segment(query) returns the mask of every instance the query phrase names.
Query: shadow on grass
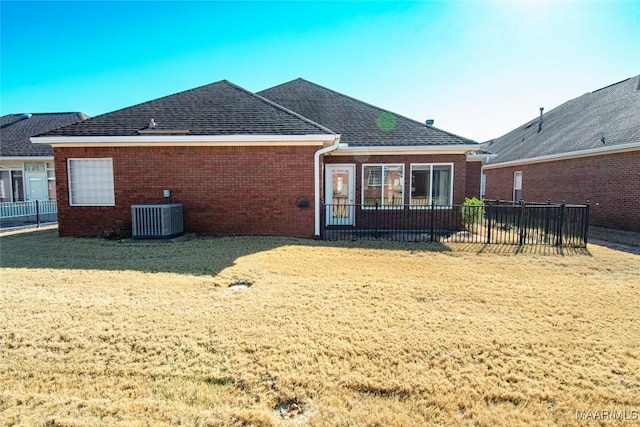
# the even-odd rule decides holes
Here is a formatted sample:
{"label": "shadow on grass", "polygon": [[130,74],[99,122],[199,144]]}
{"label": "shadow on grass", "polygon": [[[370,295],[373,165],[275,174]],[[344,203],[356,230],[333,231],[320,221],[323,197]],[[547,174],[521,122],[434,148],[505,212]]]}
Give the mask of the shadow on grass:
{"label": "shadow on grass", "polygon": [[516,255],[520,254],[567,255],[591,255],[586,248],[564,248],[544,246],[490,245],[475,243],[457,243],[453,244],[413,242],[371,241],[322,241],[281,237],[235,236],[231,237],[200,236],[183,242],[169,244],[143,244],[135,242],[109,240],[98,238],[59,238],[57,228],[0,236],[0,266],[4,268],[35,268],[62,269],[161,272],[196,275],[216,275],[236,262],[239,258],[285,246],[306,246],[408,251],[413,252],[456,252]]}
{"label": "shadow on grass", "polygon": [[281,237],[238,236],[232,237],[201,236],[182,242],[167,244],[149,244],[127,241],[108,240],[100,238],[59,238],[56,229],[49,229],[0,236],[0,268],[35,268],[91,270],[158,272],[197,275],[215,275],[234,264],[238,258],[286,246],[304,246],[358,248],[411,251],[448,251],[447,246],[437,243],[406,243],[382,241],[343,241],[331,242]]}
{"label": "shadow on grass", "polygon": [[465,243],[454,243],[449,246],[449,250],[457,252],[484,254],[484,253],[493,254],[517,255],[522,254],[548,255],[557,256],[593,256],[587,248],[550,246],[544,245],[525,245],[521,246],[517,245],[501,244]]}
{"label": "shadow on grass", "polygon": [[99,238],[59,238],[56,229],[0,236],[0,266],[4,268],[34,268],[123,271],[162,272],[197,275],[215,275],[224,269],[234,264],[237,259],[244,256],[269,250],[284,245],[298,244],[295,239],[248,237],[231,238],[199,237],[184,242],[169,244],[150,244],[130,243]]}

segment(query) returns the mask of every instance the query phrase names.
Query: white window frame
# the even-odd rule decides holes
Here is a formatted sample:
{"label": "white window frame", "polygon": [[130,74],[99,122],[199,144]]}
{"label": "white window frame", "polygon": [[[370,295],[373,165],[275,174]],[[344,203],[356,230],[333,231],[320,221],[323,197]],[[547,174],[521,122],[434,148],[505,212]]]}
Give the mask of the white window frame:
{"label": "white window frame", "polygon": [[[522,198],[522,186],[523,172],[521,171],[514,171],[513,178],[513,191],[512,196],[513,204],[517,204],[519,203],[521,198]],[[516,201],[516,191],[520,191],[519,192],[520,197]]]}
{"label": "white window frame", "polygon": [[410,209],[431,209],[433,189],[433,174],[434,166],[450,166],[451,175],[449,193],[449,198],[450,202],[449,205],[435,205],[435,209],[452,209],[453,201],[454,179],[455,181],[454,168],[454,163],[411,163],[410,168],[411,174],[409,184],[411,190],[413,187],[413,177],[414,167],[429,167],[429,171],[430,175],[429,179],[428,200],[427,205],[413,205],[413,191],[409,191],[409,203]]}
{"label": "white window frame", "polygon": [[[369,205],[365,205],[365,167],[381,167],[381,184],[373,184],[371,185],[367,184],[367,186],[380,188],[380,196],[382,203],[378,208],[389,209],[403,209],[404,205],[405,185],[405,165],[401,163],[376,163],[374,164],[368,163],[362,165],[361,206],[362,210],[371,210],[376,209],[376,206]],[[384,205],[383,189],[385,185],[385,167],[400,167],[402,172],[402,179],[401,183],[402,189],[402,205]]]}
{"label": "white window frame", "polygon": [[[113,169],[113,158],[68,158],[67,163],[69,206],[115,206],[114,182]],[[84,163],[84,168],[81,174],[76,168],[77,168]]]}

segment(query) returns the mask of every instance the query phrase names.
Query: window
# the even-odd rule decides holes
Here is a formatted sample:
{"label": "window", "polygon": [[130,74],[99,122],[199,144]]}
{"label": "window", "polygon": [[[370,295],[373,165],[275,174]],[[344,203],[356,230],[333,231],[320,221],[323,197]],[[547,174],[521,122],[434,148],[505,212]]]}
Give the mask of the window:
{"label": "window", "polygon": [[0,171],[0,202],[12,202],[11,191],[11,178],[10,171]]}
{"label": "window", "polygon": [[363,165],[362,207],[386,206],[387,207],[402,207],[404,200],[404,165]]}
{"label": "window", "polygon": [[411,198],[410,203],[412,207],[429,207],[431,204],[448,206],[452,204],[453,198],[453,164],[411,164]]}
{"label": "window", "polygon": [[52,200],[56,200],[56,183],[54,166],[54,162],[47,162],[46,165],[47,181],[48,185],[49,199]]}
{"label": "window", "polygon": [[[14,165],[10,165],[6,167],[2,167],[3,170],[0,171],[0,202],[19,202],[25,200],[24,193],[24,182],[22,169],[23,165],[21,164],[18,166]],[[16,167],[20,167],[20,169],[16,169]]]}
{"label": "window", "polygon": [[40,162],[36,163],[34,162],[24,163],[24,170],[27,172],[41,172],[45,171],[45,163]]}
{"label": "window", "polygon": [[12,182],[13,198],[13,202],[25,201],[24,194],[24,185],[23,174],[22,170],[12,170],[11,173]]}
{"label": "window", "polygon": [[112,158],[104,158],[102,159],[68,159],[69,198],[71,206],[111,206],[115,205]]}
{"label": "window", "polygon": [[513,201],[514,203],[518,203],[521,199],[522,193],[522,171],[516,171],[515,173],[514,171],[513,192]]}

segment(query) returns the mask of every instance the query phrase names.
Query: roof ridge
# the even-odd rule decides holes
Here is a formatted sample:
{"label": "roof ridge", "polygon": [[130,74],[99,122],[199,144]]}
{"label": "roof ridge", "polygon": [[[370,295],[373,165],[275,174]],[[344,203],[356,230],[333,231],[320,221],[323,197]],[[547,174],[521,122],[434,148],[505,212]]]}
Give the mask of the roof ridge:
{"label": "roof ridge", "polygon": [[69,111],[65,112],[31,112],[13,113],[9,113],[2,116],[1,115],[2,118],[10,116],[21,116],[25,114],[40,115],[62,115],[69,114],[86,115],[85,113],[78,111]]}
{"label": "roof ridge", "polygon": [[190,92],[204,88],[216,84],[226,82],[231,83],[224,79],[223,79],[214,82],[198,86],[197,87],[180,91],[169,94],[156,98],[114,110],[103,113],[96,116],[90,117],[86,120],[91,120],[99,118],[103,116],[121,112],[122,111],[148,104],[168,98],[177,95]]}
{"label": "roof ridge", "polygon": [[625,82],[633,78],[634,77],[630,77],[628,78],[627,78],[618,82],[608,85],[590,92],[590,93],[594,93],[611,87]]}
{"label": "roof ridge", "polygon": [[[543,121],[548,121],[541,132],[537,132],[532,126],[540,120],[539,116],[532,119],[491,140],[490,149],[499,156],[491,164],[496,164],[570,152],[577,152],[603,147],[605,136],[607,146],[615,147],[637,138],[639,134],[637,130],[638,117],[636,113],[640,107],[640,96],[635,88],[636,80],[640,80],[640,76],[634,76],[593,91],[589,91],[563,102],[544,112]],[[606,120],[602,120],[603,114],[609,115]],[[616,117],[614,121],[609,117]]]}
{"label": "roof ridge", "polygon": [[[558,109],[578,100],[584,100],[586,96],[591,95],[595,93],[612,87],[628,81],[635,78],[640,78],[640,76],[633,76],[612,84],[603,87],[589,92],[586,92],[573,98],[567,100],[559,104],[554,107],[543,113],[543,118],[549,116],[547,115],[552,113],[556,115]],[[532,124],[536,124],[539,120],[540,116],[538,115],[536,116],[517,127],[495,139],[501,138],[505,136],[522,128],[530,127]],[[640,85],[640,79],[639,82]]]}
{"label": "roof ridge", "polygon": [[303,116],[285,107],[257,94],[246,89],[234,83],[227,80],[220,81],[233,87],[238,90],[250,95],[263,102],[271,106],[279,109],[286,113],[302,120],[314,126],[323,131],[328,132],[332,134],[337,134],[337,133],[326,127]]}
{"label": "roof ridge", "polygon": [[[396,116],[422,126],[427,127],[427,125],[421,122],[390,110],[382,108],[367,102],[326,87],[311,81],[305,79],[301,77],[289,81],[264,90],[264,91],[288,84],[297,81],[301,81],[313,85],[330,92],[349,99],[360,103],[380,111],[391,113]],[[429,125],[428,127],[442,133],[479,144],[478,142],[443,130]]]}

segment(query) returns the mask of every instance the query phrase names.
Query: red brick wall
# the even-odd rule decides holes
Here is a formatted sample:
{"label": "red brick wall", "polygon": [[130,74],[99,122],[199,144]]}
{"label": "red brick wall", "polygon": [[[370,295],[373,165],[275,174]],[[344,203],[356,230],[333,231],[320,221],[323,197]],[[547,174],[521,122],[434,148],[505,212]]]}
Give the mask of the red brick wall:
{"label": "red brick wall", "polygon": [[591,204],[590,216],[591,224],[606,227],[640,232],[640,151],[604,155],[494,169],[486,169],[486,197],[490,199],[496,198],[512,200],[514,171],[522,171],[522,198],[526,201],[545,201],[550,198],[552,202],[583,203],[588,199]]}
{"label": "red brick wall", "polygon": [[[318,147],[300,147],[152,147],[55,148],[56,178],[58,197],[59,236],[102,235],[106,232],[131,232],[131,204],[164,203],[163,188],[171,191],[170,202],[184,204],[184,231],[219,234],[278,235],[286,236],[314,237],[314,181],[313,156]],[[115,197],[116,207],[81,207],[69,206],[68,195],[67,158],[113,158]],[[297,201],[305,197],[309,202],[309,209],[299,209]]]}
{"label": "red brick wall", "polygon": [[465,196],[471,198],[473,197],[480,198],[480,188],[482,169],[482,162],[475,161],[473,162],[467,162],[466,167],[466,185]]}
{"label": "red brick wall", "polygon": [[[404,203],[409,205],[410,190],[410,176],[412,163],[454,163],[454,204],[462,204],[464,201],[466,188],[465,184],[467,163],[465,154],[459,155],[401,155],[395,156],[391,155],[379,156],[370,155],[348,156],[324,156],[324,164],[339,163],[347,164],[356,163],[356,202],[361,204],[362,184],[362,164],[404,164]],[[479,191],[479,176],[478,178],[478,193]]]}

